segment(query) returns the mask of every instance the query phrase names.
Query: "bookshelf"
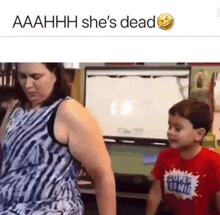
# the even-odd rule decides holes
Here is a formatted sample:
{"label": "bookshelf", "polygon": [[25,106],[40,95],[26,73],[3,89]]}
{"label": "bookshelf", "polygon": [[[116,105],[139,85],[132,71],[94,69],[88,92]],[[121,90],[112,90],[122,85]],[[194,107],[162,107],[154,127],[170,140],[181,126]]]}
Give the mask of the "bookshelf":
{"label": "bookshelf", "polygon": [[15,63],[0,63],[0,124],[1,124],[6,111],[7,105],[7,101],[8,101],[13,98],[16,98],[15,93],[15,74],[16,70]]}

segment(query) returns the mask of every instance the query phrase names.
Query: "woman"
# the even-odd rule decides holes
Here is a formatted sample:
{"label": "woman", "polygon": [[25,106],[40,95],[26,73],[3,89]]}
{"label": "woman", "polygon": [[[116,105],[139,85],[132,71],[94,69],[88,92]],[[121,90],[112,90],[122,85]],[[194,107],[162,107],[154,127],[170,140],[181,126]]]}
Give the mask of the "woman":
{"label": "woman", "polygon": [[83,165],[93,180],[96,192],[96,198],[100,215],[116,215],[115,187],[115,183],[109,155],[104,144],[101,131],[96,121],[89,111],[77,102],[66,96],[70,93],[67,82],[65,82],[62,64],[50,63],[19,63],[17,66],[17,81],[19,101],[13,110],[6,114],[6,118],[2,124],[1,135],[1,144],[4,155],[1,168],[0,187],[0,207],[1,215],[17,214],[40,215],[58,214],[79,215],[83,214],[83,204],[80,198],[80,193],[77,187],[77,178],[79,174],[80,167],[79,162]]}

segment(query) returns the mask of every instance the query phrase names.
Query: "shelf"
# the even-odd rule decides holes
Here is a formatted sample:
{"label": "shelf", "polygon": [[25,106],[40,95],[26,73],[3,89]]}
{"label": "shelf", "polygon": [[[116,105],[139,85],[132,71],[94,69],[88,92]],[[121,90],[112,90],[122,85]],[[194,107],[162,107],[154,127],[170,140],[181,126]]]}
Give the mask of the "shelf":
{"label": "shelf", "polygon": [[[117,197],[126,198],[138,199],[142,199],[147,200],[148,196],[148,194],[139,193],[125,192],[118,192],[117,190],[116,195]],[[79,185],[79,189],[82,194],[95,194],[95,190],[93,189],[80,188],[80,187]]]}
{"label": "shelf", "polygon": [[0,87],[0,96],[1,94],[0,98],[0,102],[8,100],[12,98],[16,98],[17,97],[16,94],[16,89],[12,87]]}
{"label": "shelf", "polygon": [[[147,199],[152,183],[152,181],[150,181],[150,178],[144,175],[134,174],[122,174],[114,173],[116,185],[116,193],[117,197],[127,198],[140,199]],[[78,186],[81,192],[81,193],[88,194],[95,194],[94,185],[91,178],[87,175],[85,176],[80,176],[78,179]]]}
{"label": "shelf", "polygon": [[0,92],[6,92],[11,91],[15,91],[15,88],[12,86],[0,86]]}
{"label": "shelf", "polygon": [[147,138],[129,137],[123,137],[109,136],[105,136],[103,137],[106,144],[118,144],[123,145],[121,144],[138,145],[142,145],[147,146],[145,145],[154,146],[163,147],[167,147],[169,146],[168,141],[167,139],[161,139],[151,138]]}

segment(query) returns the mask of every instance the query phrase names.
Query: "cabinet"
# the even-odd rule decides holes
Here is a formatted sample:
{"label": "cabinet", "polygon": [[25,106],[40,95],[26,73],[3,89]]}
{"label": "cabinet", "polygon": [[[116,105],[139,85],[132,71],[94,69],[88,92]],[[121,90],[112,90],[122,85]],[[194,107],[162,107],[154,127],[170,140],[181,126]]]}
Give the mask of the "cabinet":
{"label": "cabinet", "polygon": [[[146,200],[144,199],[125,198],[122,197],[117,197],[117,214],[119,215],[134,214],[143,215],[145,214],[146,204]],[[96,200],[95,195],[89,194],[82,194],[82,200],[84,204],[85,211],[85,215],[98,215],[98,211],[97,204]]]}

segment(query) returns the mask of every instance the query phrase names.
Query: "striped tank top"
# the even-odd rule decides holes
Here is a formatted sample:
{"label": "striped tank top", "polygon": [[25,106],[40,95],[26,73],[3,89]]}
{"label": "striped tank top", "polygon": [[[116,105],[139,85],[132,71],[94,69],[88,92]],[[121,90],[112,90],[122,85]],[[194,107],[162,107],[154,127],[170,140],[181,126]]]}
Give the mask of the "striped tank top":
{"label": "striped tank top", "polygon": [[1,166],[0,187],[0,215],[11,215],[13,214],[20,215],[82,215],[84,210],[80,192],[77,186],[77,180],[80,170],[80,165],[71,155],[67,147],[57,142],[50,131],[53,126],[50,122],[59,105],[63,99],[59,99],[51,105],[29,110],[19,107],[15,108],[9,119],[5,135],[1,141],[1,147],[3,151],[3,158]]}

